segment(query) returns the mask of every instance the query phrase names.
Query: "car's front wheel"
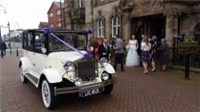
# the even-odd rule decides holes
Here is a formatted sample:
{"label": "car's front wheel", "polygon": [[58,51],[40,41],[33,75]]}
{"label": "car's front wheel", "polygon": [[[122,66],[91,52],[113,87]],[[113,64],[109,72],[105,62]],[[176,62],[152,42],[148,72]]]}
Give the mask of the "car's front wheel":
{"label": "car's front wheel", "polygon": [[20,67],[20,78],[22,83],[27,83],[28,81],[28,80],[24,75],[24,71],[21,65]]}
{"label": "car's front wheel", "polygon": [[48,82],[47,80],[43,80],[42,83],[41,89],[42,99],[45,107],[49,109],[53,109],[51,108],[55,107],[56,102],[56,98],[55,98],[53,89],[53,85],[49,83]]}
{"label": "car's front wheel", "polygon": [[104,92],[103,90],[103,94],[109,94],[113,91],[114,85],[115,84],[111,84],[107,86],[105,86]]}

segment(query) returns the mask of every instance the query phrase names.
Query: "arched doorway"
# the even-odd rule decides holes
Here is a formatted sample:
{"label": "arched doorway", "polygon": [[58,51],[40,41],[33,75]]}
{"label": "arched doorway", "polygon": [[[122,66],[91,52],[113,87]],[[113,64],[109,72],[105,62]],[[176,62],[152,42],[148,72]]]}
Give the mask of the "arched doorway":
{"label": "arched doorway", "polygon": [[194,31],[194,36],[195,40],[199,42],[200,44],[200,23],[199,23],[195,26]]}

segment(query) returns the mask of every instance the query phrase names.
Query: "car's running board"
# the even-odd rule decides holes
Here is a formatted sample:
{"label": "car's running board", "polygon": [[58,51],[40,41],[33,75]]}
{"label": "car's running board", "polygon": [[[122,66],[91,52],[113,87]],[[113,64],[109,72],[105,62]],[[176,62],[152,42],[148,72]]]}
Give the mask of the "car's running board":
{"label": "car's running board", "polygon": [[36,87],[37,87],[39,80],[39,79],[29,73],[28,73],[25,75],[32,84]]}

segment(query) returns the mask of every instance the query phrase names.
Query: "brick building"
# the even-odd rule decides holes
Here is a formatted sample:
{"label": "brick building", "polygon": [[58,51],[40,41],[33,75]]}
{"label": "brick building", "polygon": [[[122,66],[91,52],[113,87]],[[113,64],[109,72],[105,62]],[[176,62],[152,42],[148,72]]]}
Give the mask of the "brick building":
{"label": "brick building", "polygon": [[65,16],[64,9],[65,11],[66,5],[64,3],[56,2],[54,1],[50,7],[47,13],[48,15],[48,24],[50,28],[58,29],[63,28],[67,27],[66,26],[65,21],[66,21]]}
{"label": "brick building", "polygon": [[117,0],[65,0],[68,6],[66,9],[66,15],[65,15],[67,26],[65,27],[69,29],[80,30],[85,30],[89,28],[93,30],[93,37],[104,37],[111,38],[117,34],[121,37],[126,40],[133,34],[137,36],[140,41],[141,39],[140,37],[143,33],[149,37],[156,35],[159,39],[166,38],[169,46],[172,47],[173,45],[173,38],[181,35],[185,35],[186,37],[190,37],[199,36],[200,34],[200,2],[199,0],[186,1],[176,0]]}
{"label": "brick building", "polygon": [[38,26],[39,29],[43,29],[44,28],[49,27],[48,24],[48,22],[40,22]]}

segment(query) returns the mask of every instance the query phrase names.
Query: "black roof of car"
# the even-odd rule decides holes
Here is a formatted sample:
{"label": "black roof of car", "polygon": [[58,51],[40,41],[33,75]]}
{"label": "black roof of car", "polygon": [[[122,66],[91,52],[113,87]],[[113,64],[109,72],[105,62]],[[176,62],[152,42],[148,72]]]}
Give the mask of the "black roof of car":
{"label": "black roof of car", "polygon": [[[73,30],[61,29],[50,29],[50,32],[55,33],[55,32],[60,33],[71,33],[82,34],[86,34],[89,32],[85,31],[77,31]],[[24,30],[24,32],[44,32],[44,29],[26,29],[28,30]]]}

